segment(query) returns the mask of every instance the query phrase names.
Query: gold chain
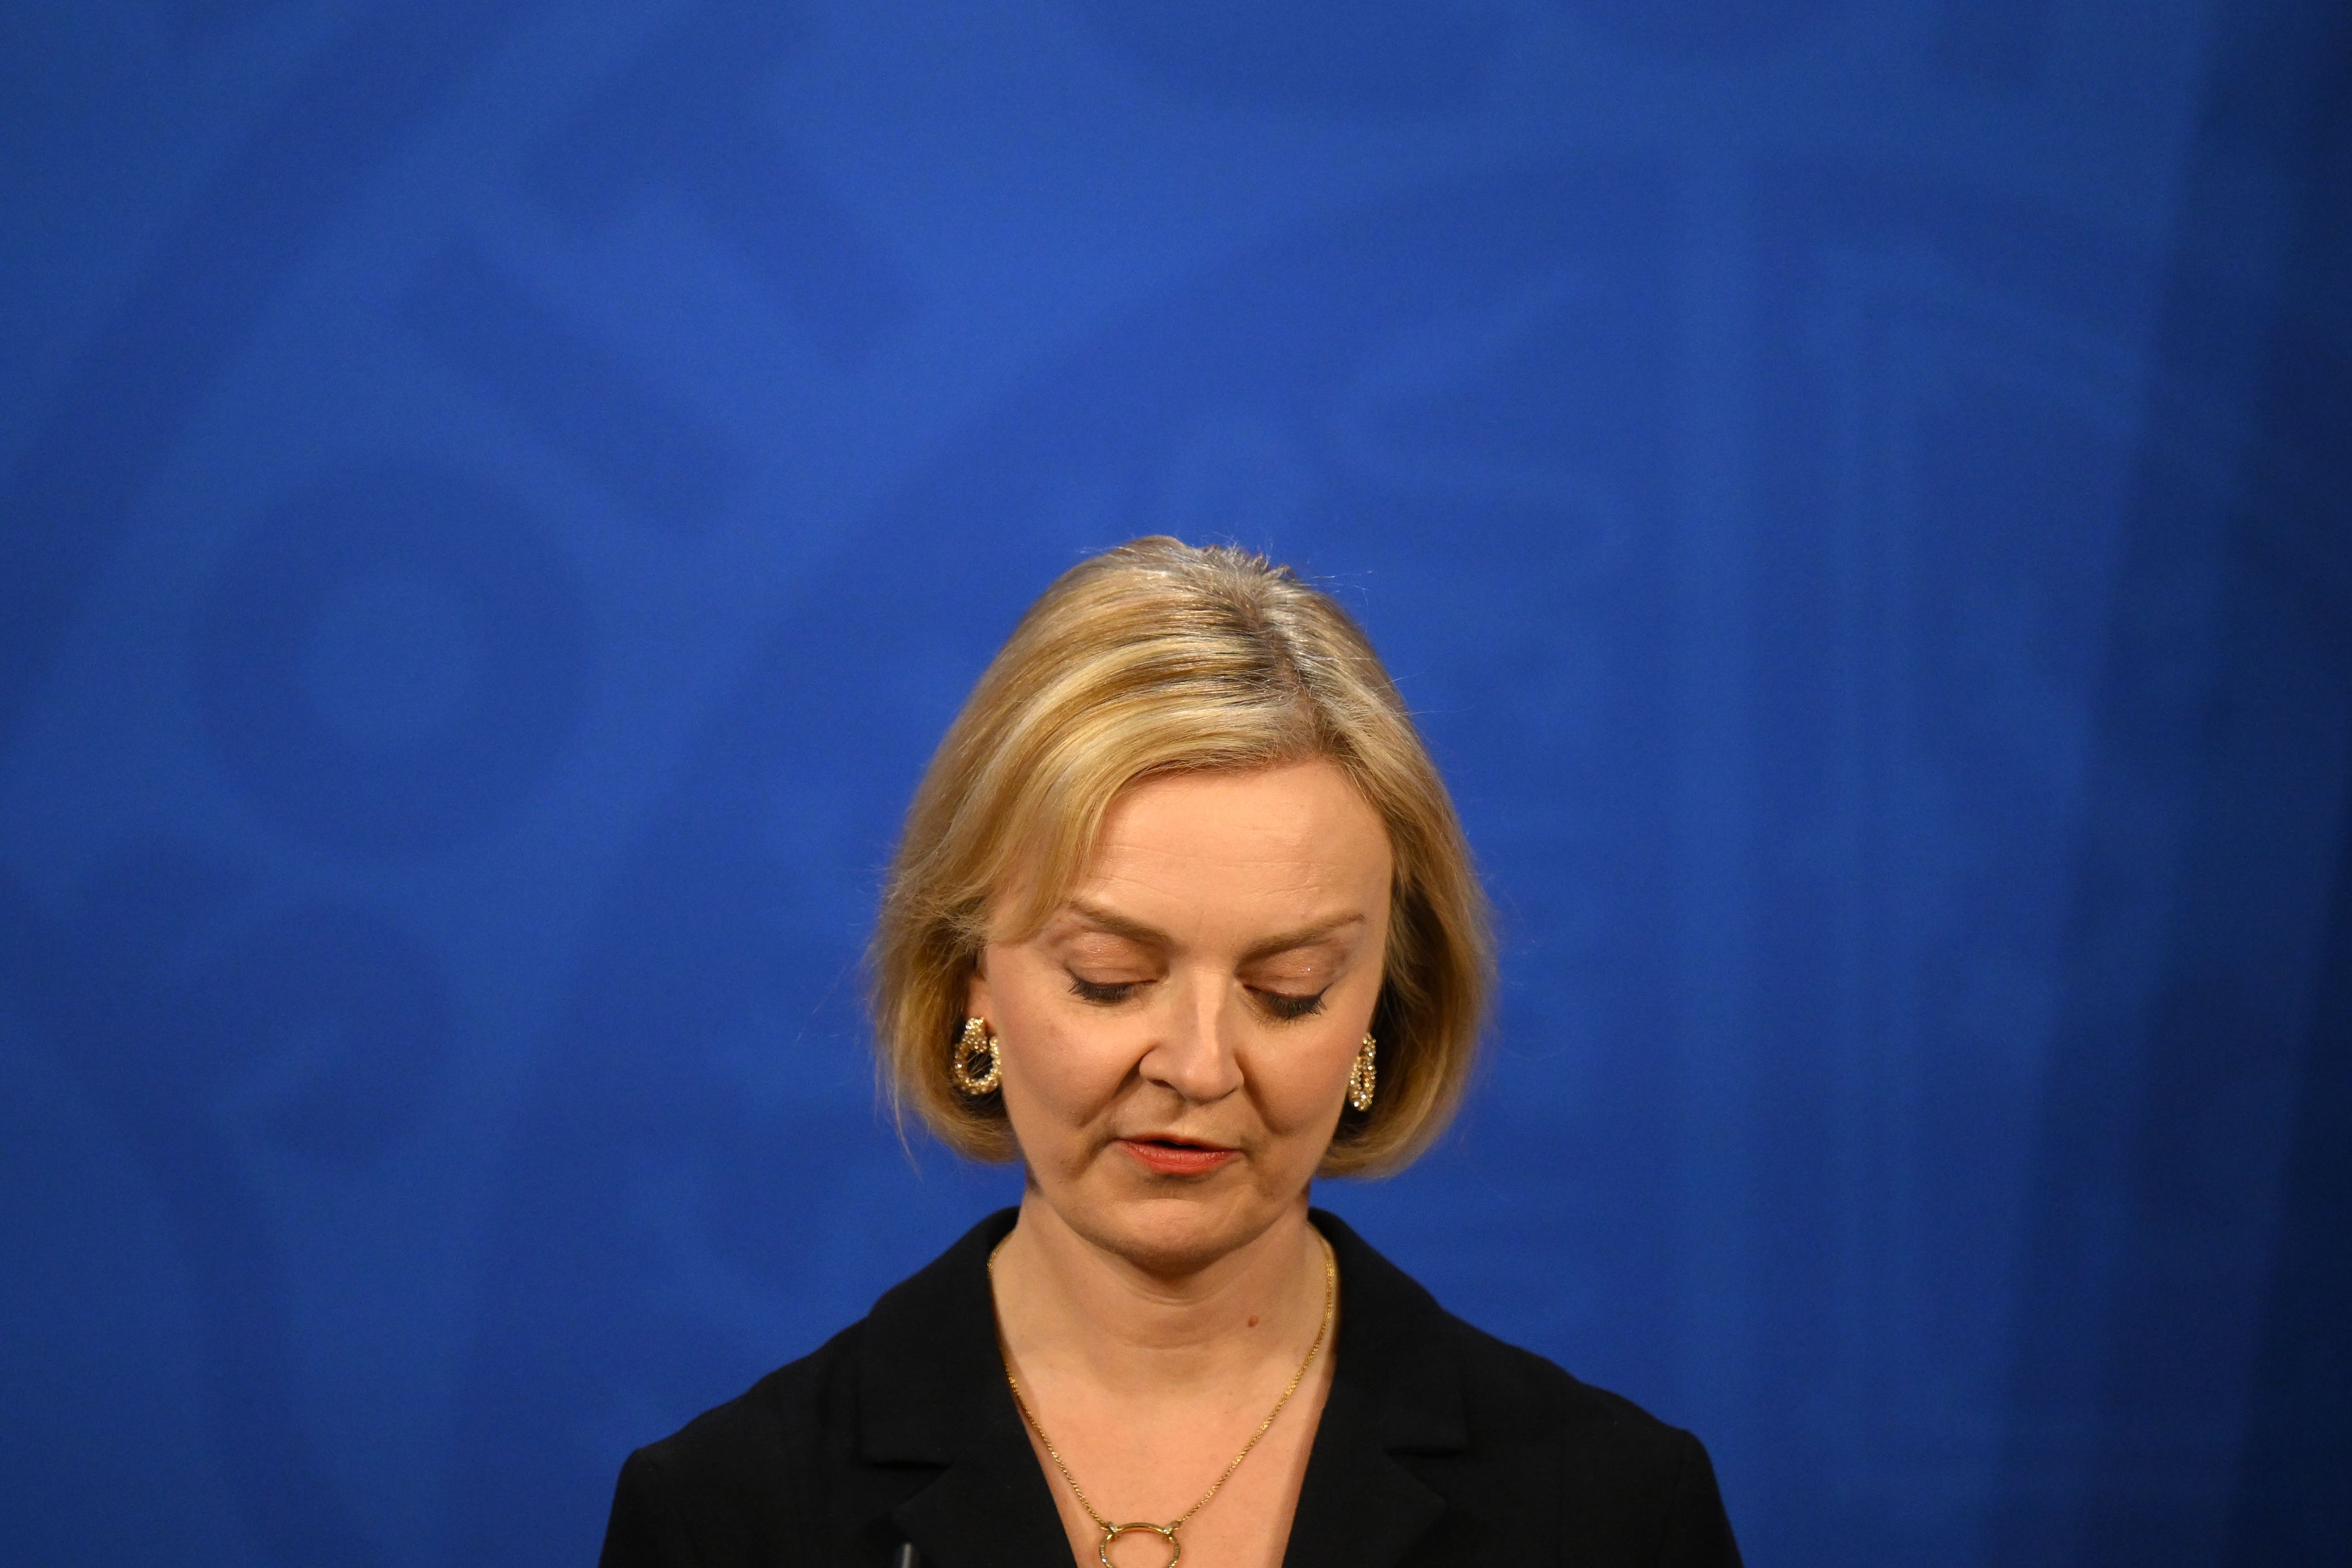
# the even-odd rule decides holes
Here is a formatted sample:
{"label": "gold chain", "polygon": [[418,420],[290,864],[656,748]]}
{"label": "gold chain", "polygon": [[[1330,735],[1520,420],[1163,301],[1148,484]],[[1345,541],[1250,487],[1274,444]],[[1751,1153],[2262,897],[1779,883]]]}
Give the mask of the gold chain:
{"label": "gold chain", "polygon": [[[1169,1544],[1172,1553],[1164,1568],[1175,1568],[1182,1550],[1176,1532],[1213,1499],[1274,1424],[1308,1372],[1330,1329],[1336,1307],[1336,1259],[1329,1242],[1316,1233],[1325,1253],[1326,1297],[1320,1325],[1306,1356],[1270,1412],[1206,1492],[1182,1514],[1166,1525],[1140,1522],[1116,1524],[1097,1511],[1027,1405],[1000,1334],[1000,1342],[1007,1380],[1017,1408],[1059,1471],[1083,1510],[1103,1532],[1097,1554],[1105,1568],[1112,1568],[1107,1552],[1117,1537],[1134,1531],[1160,1534]],[[1001,1241],[989,1256],[988,1268],[992,1290],[996,1254],[1004,1244]]]}

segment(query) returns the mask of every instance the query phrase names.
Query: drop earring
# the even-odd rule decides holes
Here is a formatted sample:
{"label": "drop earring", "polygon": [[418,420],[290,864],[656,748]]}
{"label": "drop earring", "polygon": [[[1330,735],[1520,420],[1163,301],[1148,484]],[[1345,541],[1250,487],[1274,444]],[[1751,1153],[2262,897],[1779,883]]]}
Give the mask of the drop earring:
{"label": "drop earring", "polygon": [[1001,1039],[990,1033],[982,1018],[967,1017],[961,1037],[950,1052],[950,1077],[957,1089],[967,1096],[976,1098],[998,1089],[1002,1077]]}
{"label": "drop earring", "polygon": [[1376,1041],[1368,1032],[1364,1037],[1347,1081],[1349,1103],[1359,1112],[1368,1111],[1373,1104],[1377,1080],[1375,1063]]}

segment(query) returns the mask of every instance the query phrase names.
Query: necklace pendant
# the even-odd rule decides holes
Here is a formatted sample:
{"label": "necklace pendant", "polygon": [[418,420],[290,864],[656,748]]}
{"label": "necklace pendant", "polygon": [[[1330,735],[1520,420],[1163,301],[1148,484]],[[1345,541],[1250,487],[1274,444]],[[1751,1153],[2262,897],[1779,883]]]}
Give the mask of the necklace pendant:
{"label": "necklace pendant", "polygon": [[1108,1555],[1108,1548],[1118,1537],[1130,1533],[1153,1533],[1164,1539],[1170,1549],[1170,1554],[1162,1568],[1175,1568],[1181,1559],[1181,1548],[1177,1533],[1177,1524],[1161,1525],[1149,1522],[1132,1522],[1115,1525],[1104,1522],[1102,1539],[1098,1546],[1098,1559],[1104,1568],[1115,1568]]}

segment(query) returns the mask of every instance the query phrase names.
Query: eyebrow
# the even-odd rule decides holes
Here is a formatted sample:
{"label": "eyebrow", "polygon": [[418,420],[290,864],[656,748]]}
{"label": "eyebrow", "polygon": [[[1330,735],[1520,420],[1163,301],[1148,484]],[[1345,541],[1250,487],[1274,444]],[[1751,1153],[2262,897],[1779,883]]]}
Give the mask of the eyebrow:
{"label": "eyebrow", "polygon": [[[1365,923],[1366,917],[1359,911],[1269,938],[1252,945],[1243,955],[1244,963],[1314,944],[1349,927]],[[1108,932],[1149,946],[1164,947],[1170,944],[1166,933],[1081,900],[1074,899],[1066,902],[1063,909]]]}

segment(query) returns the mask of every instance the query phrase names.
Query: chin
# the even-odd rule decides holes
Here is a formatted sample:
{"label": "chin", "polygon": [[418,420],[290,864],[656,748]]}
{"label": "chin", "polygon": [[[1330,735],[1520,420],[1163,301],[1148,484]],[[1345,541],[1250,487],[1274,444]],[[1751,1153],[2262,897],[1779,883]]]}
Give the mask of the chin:
{"label": "chin", "polygon": [[1155,1184],[1150,1187],[1114,1194],[1085,1194],[1062,1217],[1088,1240],[1150,1274],[1172,1276],[1194,1272],[1256,1239],[1287,1210],[1288,1206],[1243,1184],[1212,1180],[1207,1182]]}

